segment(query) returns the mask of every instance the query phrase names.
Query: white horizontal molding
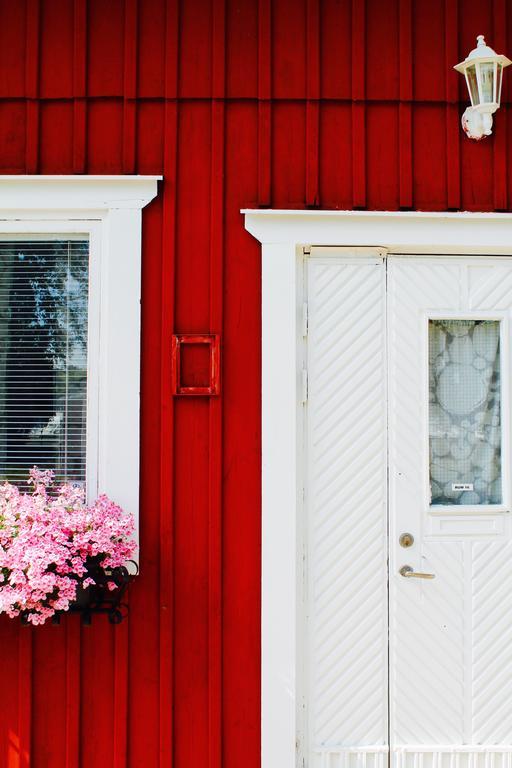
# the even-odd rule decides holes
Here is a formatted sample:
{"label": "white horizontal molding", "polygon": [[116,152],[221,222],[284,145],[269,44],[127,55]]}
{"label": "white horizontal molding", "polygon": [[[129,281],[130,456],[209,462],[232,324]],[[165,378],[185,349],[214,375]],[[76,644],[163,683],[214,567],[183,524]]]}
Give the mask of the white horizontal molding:
{"label": "white horizontal molding", "polygon": [[106,211],[116,209],[140,209],[149,203],[157,194],[157,184],[162,176],[116,175],[0,175],[0,218],[10,218],[15,212],[64,210],[68,211]]}
{"label": "white horizontal molding", "polygon": [[476,744],[432,745],[395,745],[392,750],[397,753],[430,754],[489,754],[493,754],[502,753],[507,754],[512,753],[512,745],[506,744],[498,744],[482,745]]}
{"label": "white horizontal molding", "polygon": [[390,762],[391,768],[416,768],[420,765],[424,768],[464,768],[507,768],[511,765],[512,753],[510,745],[455,745],[451,746],[423,745],[418,747],[410,746],[404,747],[396,746],[390,750]]}
{"label": "white horizontal molding", "polygon": [[379,247],[393,253],[468,253],[498,255],[512,255],[512,214],[508,213],[355,211],[312,211],[296,210],[244,209],[246,229],[262,243],[293,243],[297,245],[334,245]]}
{"label": "white horizontal molding", "polygon": [[311,756],[311,768],[387,768],[389,761],[389,746],[369,746],[367,747],[327,747],[313,748]]}
{"label": "white horizontal molding", "polygon": [[419,746],[396,746],[390,749],[386,746],[351,747],[321,747],[312,749],[311,768],[386,768],[389,760],[388,752],[391,758],[390,763],[393,768],[417,768],[418,764],[426,768],[476,768],[508,768],[511,760],[512,748],[508,745],[483,746],[479,745],[423,745]]}

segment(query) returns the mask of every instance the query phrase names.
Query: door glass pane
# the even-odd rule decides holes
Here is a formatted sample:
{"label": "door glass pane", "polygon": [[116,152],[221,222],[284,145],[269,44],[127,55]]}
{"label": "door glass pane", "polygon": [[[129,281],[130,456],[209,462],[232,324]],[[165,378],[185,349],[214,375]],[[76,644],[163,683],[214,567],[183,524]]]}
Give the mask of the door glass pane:
{"label": "door glass pane", "polygon": [[500,407],[501,393],[500,370],[500,321],[448,319],[429,320],[429,401],[430,488],[432,505],[477,505],[498,504],[502,502],[501,476],[501,420]]}

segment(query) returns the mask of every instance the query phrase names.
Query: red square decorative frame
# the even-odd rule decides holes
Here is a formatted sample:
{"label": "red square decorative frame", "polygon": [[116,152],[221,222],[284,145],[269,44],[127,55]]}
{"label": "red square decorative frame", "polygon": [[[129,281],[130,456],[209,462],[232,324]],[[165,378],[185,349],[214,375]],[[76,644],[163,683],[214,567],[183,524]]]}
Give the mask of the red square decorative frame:
{"label": "red square decorative frame", "polygon": [[[215,334],[179,334],[172,337],[172,394],[182,396],[216,396],[220,394],[220,336]],[[210,354],[209,363],[209,386],[184,386],[181,381],[181,350],[184,345],[208,345]]]}

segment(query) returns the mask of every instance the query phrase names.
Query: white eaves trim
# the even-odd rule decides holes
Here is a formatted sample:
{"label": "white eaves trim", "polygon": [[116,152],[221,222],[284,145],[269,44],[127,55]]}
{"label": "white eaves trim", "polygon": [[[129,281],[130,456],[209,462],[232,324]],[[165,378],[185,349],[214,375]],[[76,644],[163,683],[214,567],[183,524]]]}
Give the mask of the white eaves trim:
{"label": "white eaves trim", "polygon": [[39,210],[96,211],[106,211],[114,209],[142,209],[156,194],[157,182],[162,176],[113,175],[54,175],[0,175],[0,218],[3,218],[6,212]]}
{"label": "white eaves trim", "polygon": [[512,255],[512,213],[478,213],[244,209],[245,227],[262,245],[262,695],[262,737],[261,768],[294,768],[301,765],[304,756],[302,719],[304,715],[303,684],[300,668],[300,603],[302,592],[302,558],[301,527],[303,476],[302,435],[302,313],[304,290],[302,281],[304,250],[316,246],[330,246],[333,256],[340,247],[349,249],[354,258],[367,255],[369,249],[379,248],[379,253]]}
{"label": "white eaves trim", "polygon": [[90,277],[89,282],[87,460],[87,491],[89,499],[104,493],[136,517],[138,538],[139,486],[141,237],[141,210],[156,196],[159,176],[68,176],[0,175],[0,238],[25,238],[47,236],[86,236],[89,240]]}
{"label": "white eaves trim", "polygon": [[306,245],[381,246],[394,253],[456,253],[460,252],[505,255],[511,253],[512,213],[450,212],[334,211],[243,209],[246,229],[262,243],[291,243]]}

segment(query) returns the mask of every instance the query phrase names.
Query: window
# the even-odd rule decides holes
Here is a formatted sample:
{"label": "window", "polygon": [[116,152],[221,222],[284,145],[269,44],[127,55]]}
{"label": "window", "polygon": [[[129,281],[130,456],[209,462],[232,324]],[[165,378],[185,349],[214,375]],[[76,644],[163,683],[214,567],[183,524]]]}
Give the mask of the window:
{"label": "window", "polygon": [[0,478],[21,482],[32,464],[55,469],[58,479],[84,483],[90,499],[104,492],[138,519],[139,491],[140,292],[141,271],[141,209],[156,196],[158,176],[0,176]]}
{"label": "window", "polygon": [[448,319],[429,320],[429,425],[431,505],[479,505],[500,504],[502,500],[501,469],[501,390],[500,367],[500,322],[496,320]]}
{"label": "window", "polygon": [[88,242],[83,240],[46,240],[0,241],[0,479],[23,484],[32,465],[55,470],[57,482],[71,481],[85,485],[86,477],[87,364],[87,332],[89,253]]}

